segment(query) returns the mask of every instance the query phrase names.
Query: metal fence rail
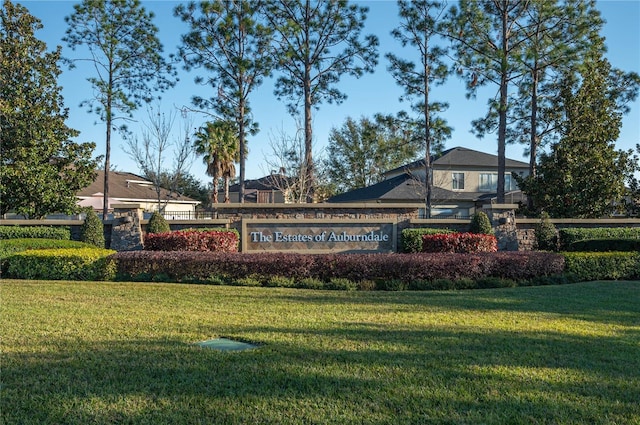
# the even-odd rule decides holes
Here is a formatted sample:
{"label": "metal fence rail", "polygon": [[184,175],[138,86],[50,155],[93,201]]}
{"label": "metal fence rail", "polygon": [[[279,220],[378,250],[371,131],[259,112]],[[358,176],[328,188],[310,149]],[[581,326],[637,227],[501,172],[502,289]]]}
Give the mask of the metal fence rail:
{"label": "metal fence rail", "polygon": [[162,213],[163,217],[167,220],[191,220],[214,219],[214,213],[210,211],[166,211]]}

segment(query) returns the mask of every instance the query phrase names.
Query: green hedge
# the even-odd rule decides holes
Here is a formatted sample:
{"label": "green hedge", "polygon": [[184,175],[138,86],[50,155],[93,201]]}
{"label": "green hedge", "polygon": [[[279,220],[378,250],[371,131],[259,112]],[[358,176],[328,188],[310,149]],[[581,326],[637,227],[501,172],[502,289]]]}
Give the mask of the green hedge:
{"label": "green hedge", "polygon": [[636,279],[640,278],[640,252],[563,252],[565,259],[565,272],[575,275],[578,279],[583,281],[604,280]]}
{"label": "green hedge", "polygon": [[427,228],[411,228],[402,230],[401,235],[401,242],[402,252],[407,253],[418,253],[422,252],[423,243],[422,236],[426,235],[445,234],[456,233],[455,231],[447,229]]}
{"label": "green hedge", "polygon": [[573,243],[584,240],[607,239],[640,239],[640,228],[624,227],[619,227],[617,228],[568,228],[558,230],[559,234],[560,250],[564,251],[569,249],[569,248]]}
{"label": "green hedge", "polygon": [[640,251],[640,239],[591,239],[589,240],[584,240],[573,242],[567,247],[566,251],[579,252],[605,252],[612,251],[623,252]]}
{"label": "green hedge", "polygon": [[6,259],[8,264],[7,271],[8,277],[26,279],[76,280],[115,280],[116,265],[110,256],[116,252],[111,250],[95,248],[73,248],[30,250],[13,254]]}
{"label": "green hedge", "polygon": [[69,240],[71,239],[71,233],[69,228],[65,227],[26,226],[0,226],[0,239],[11,239],[34,238],[50,239]]}
{"label": "green hedge", "polygon": [[12,239],[8,240],[3,240],[0,244],[0,272],[3,274],[7,272],[8,263],[6,259],[15,253],[29,250],[40,249],[85,248],[93,247],[91,245],[76,241],[52,239]]}

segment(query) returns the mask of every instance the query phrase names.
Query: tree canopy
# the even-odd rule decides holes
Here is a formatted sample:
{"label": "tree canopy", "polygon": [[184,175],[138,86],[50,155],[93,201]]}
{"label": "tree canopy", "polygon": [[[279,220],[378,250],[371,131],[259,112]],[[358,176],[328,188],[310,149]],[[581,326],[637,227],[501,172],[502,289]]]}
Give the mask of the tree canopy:
{"label": "tree canopy", "polygon": [[277,69],[283,73],[277,78],[275,93],[279,98],[288,98],[287,106],[292,114],[299,114],[299,105],[303,104],[304,129],[305,167],[310,185],[313,186],[314,169],[312,139],[312,110],[324,102],[333,103],[341,103],[347,96],[337,88],[337,84],[344,75],[359,77],[368,72],[373,72],[378,56],[377,50],[378,38],[374,35],[361,36],[368,8],[349,3],[345,0],[304,0],[300,1],[280,0],[269,0],[266,15],[273,27],[277,31],[276,44]]}
{"label": "tree canopy", "polygon": [[[83,45],[89,50],[87,55],[74,61],[90,61],[95,71],[94,76],[87,78],[94,90],[94,97],[88,99],[81,104],[88,107],[89,112],[95,112],[106,125],[105,169],[110,170],[111,142],[111,133],[116,120],[129,118],[133,111],[143,104],[153,100],[155,92],[166,90],[175,84],[175,70],[172,63],[167,63],[161,54],[163,49],[157,35],[158,30],[152,22],[154,15],[146,11],[139,0],[83,0],[82,3],[74,5],[74,14],[65,18],[68,26],[64,40],[74,50]],[[107,218],[109,190],[109,173],[104,173],[104,195],[103,218]],[[127,129],[123,124],[120,129]]]}
{"label": "tree canopy", "polygon": [[623,207],[622,199],[626,194],[625,179],[638,168],[629,161],[630,153],[614,149],[621,125],[621,113],[618,103],[617,87],[609,63],[595,49],[584,63],[578,80],[572,74],[565,77],[561,98],[565,115],[561,139],[552,146],[551,151],[541,156],[538,173],[520,181],[521,188],[532,200],[535,208],[546,212],[553,217],[596,218],[613,213]]}
{"label": "tree canopy", "polygon": [[70,140],[79,133],[65,124],[68,112],[64,105],[57,79],[61,71],[58,66],[61,50],[59,45],[55,51],[48,52],[45,44],[34,36],[35,31],[42,27],[41,23],[22,6],[5,0],[0,12],[0,127],[2,132],[0,178],[0,214],[11,211],[29,218],[41,218],[51,213],[73,213],[78,211],[76,193],[94,180],[97,161],[92,159],[95,143],[76,143]]}
{"label": "tree canopy", "polygon": [[404,164],[417,158],[420,147],[420,138],[416,137],[415,122],[408,122],[392,116],[378,115],[372,119],[363,117],[356,121],[349,117],[340,128],[334,128],[330,131],[327,163],[328,175],[339,193],[354,189],[368,186],[377,183],[383,179],[383,173]]}
{"label": "tree canopy", "polygon": [[199,95],[193,96],[193,102],[198,108],[212,109],[218,114],[217,118],[234,124],[239,143],[240,187],[240,202],[244,202],[245,163],[247,153],[245,136],[258,134],[258,124],[253,119],[249,102],[250,95],[271,72],[274,63],[271,47],[273,29],[263,22],[262,13],[263,2],[256,0],[245,0],[233,1],[217,0],[201,2],[197,7],[195,3],[177,6],[174,13],[190,26],[190,31],[182,37],[180,53],[187,69],[202,68],[212,74],[206,77],[198,76],[196,81],[201,83],[205,82],[215,90],[212,96],[204,97]]}

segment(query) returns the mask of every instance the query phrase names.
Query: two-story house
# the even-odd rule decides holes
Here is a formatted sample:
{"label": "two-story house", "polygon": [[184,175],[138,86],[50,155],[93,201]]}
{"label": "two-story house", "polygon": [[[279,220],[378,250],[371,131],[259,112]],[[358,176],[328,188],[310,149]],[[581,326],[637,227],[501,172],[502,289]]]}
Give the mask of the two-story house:
{"label": "two-story house", "polygon": [[[440,215],[466,217],[471,215],[485,204],[493,202],[497,196],[498,160],[497,156],[461,147],[454,147],[431,157],[433,190],[432,191],[432,216]],[[368,187],[356,189],[330,198],[327,202],[378,202],[391,203],[424,202],[425,194],[425,163],[424,159],[385,172],[383,181]],[[512,172],[524,177],[530,172],[528,163],[506,158],[505,189],[505,202],[516,203],[523,200],[523,196],[512,176]]]}

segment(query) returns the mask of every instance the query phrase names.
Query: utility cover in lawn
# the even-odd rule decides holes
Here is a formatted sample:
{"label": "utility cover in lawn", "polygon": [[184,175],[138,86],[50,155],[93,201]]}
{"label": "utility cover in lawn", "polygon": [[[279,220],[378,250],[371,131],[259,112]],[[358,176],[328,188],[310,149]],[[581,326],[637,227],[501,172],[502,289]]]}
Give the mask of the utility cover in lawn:
{"label": "utility cover in lawn", "polygon": [[213,349],[221,351],[240,351],[252,349],[257,348],[257,346],[252,344],[247,343],[233,340],[225,338],[217,338],[212,340],[202,341],[195,344],[205,348]]}

